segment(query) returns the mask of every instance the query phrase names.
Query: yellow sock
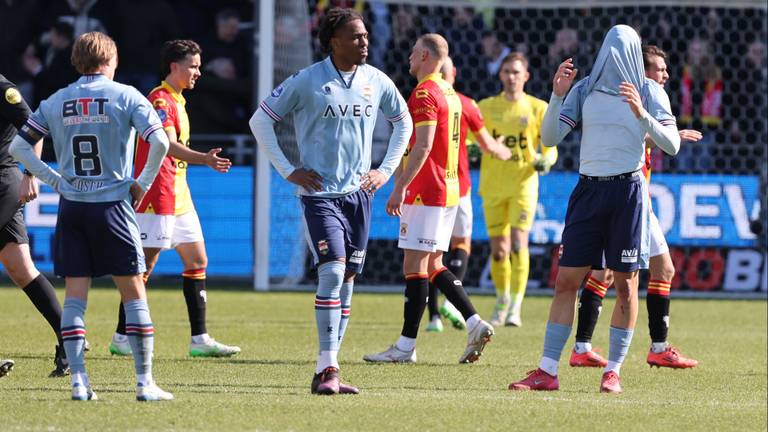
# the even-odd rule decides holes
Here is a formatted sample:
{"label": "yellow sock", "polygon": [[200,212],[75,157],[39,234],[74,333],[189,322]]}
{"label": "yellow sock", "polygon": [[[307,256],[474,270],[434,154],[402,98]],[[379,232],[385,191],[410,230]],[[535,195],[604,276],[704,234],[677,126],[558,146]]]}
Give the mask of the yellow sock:
{"label": "yellow sock", "polygon": [[516,252],[512,251],[510,259],[511,283],[512,304],[518,306],[522,303],[525,293],[529,274],[530,262],[529,250],[525,248]]}
{"label": "yellow sock", "polygon": [[491,277],[496,289],[497,297],[509,296],[512,276],[512,271],[509,259],[498,261],[492,258],[490,268]]}

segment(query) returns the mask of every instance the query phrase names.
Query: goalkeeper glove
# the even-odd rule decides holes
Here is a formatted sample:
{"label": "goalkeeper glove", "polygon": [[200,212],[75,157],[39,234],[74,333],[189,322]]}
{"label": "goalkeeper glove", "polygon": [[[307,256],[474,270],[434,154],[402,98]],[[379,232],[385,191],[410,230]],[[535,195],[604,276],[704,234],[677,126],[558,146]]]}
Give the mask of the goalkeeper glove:
{"label": "goalkeeper glove", "polygon": [[534,168],[539,174],[544,175],[549,172],[552,165],[545,157],[538,155],[537,159],[533,163]]}

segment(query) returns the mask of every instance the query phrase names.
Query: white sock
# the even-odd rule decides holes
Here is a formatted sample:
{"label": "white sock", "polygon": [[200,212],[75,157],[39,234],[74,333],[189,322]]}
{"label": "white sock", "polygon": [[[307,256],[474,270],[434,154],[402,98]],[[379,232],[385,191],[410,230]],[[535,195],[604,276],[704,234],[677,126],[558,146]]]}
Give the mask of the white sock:
{"label": "white sock", "polygon": [[210,340],[210,336],[206,333],[202,333],[204,334],[196,335],[191,337],[191,342],[197,344],[202,344],[207,342]]}
{"label": "white sock", "polygon": [[575,345],[574,349],[577,353],[582,354],[586,352],[592,351],[592,347],[590,342],[576,342]]}
{"label": "white sock", "polygon": [[660,353],[666,350],[668,345],[667,346],[667,342],[653,342],[651,346],[651,351],[655,353]]}
{"label": "white sock", "polygon": [[316,373],[320,373],[328,367],[334,367],[339,369],[339,366],[337,358],[338,356],[338,351],[321,351],[318,356],[317,361],[316,369]]}
{"label": "white sock", "polygon": [[151,373],[149,374],[137,374],[137,385],[145,386],[148,385],[153,382],[153,378]]}
{"label": "white sock", "polygon": [[606,373],[612,371],[616,373],[618,375],[620,375],[621,363],[614,362],[609,360],[606,367],[605,366],[604,373]]}
{"label": "white sock", "polygon": [[475,314],[466,319],[467,327],[470,330],[474,328],[476,324],[480,322],[481,320],[479,314]]}
{"label": "white sock", "polygon": [[71,375],[71,384],[73,387],[78,384],[81,385],[85,386],[89,386],[89,381],[88,377],[86,373],[74,373],[72,374]]}
{"label": "white sock", "polygon": [[414,350],[415,348],[416,339],[407,337],[401,335],[395,345],[398,349],[405,352],[409,352]]}
{"label": "white sock", "polygon": [[559,361],[546,357],[542,357],[539,364],[539,368],[545,372],[552,376],[557,376],[558,366]]}

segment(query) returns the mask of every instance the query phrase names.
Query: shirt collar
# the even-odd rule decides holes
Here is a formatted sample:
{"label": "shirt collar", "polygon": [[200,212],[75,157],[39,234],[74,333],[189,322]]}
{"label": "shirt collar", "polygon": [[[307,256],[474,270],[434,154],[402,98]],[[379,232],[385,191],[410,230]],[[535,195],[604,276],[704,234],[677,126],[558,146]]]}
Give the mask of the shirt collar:
{"label": "shirt collar", "polygon": [[186,101],[185,99],[181,93],[176,91],[173,87],[164,80],[163,80],[161,84],[161,87],[167,90],[176,101],[185,105]]}
{"label": "shirt collar", "polygon": [[428,80],[432,80],[436,81],[438,80],[442,80],[442,75],[440,72],[436,72],[430,74],[426,76],[420,81],[419,81],[418,85],[420,85]]}

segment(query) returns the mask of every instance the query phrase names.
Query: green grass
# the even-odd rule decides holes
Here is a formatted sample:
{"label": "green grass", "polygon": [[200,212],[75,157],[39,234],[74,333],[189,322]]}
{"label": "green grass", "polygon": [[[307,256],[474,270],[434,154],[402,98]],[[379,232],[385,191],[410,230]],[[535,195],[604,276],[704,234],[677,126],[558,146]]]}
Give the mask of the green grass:
{"label": "green grass", "polygon": [[[768,326],[765,301],[673,300],[671,338],[684,352],[700,360],[700,367],[686,371],[650,369],[645,363],[648,342],[645,306],[643,301],[635,341],[622,370],[623,395],[598,394],[601,371],[569,368],[564,354],[560,373],[561,391],[552,393],[511,393],[506,386],[536,366],[540,353],[549,298],[532,298],[526,301],[521,329],[501,328],[476,365],[456,364],[465,344],[465,334],[446,327],[444,334],[421,333],[418,345],[419,363],[414,365],[367,365],[360,359],[366,353],[383,350],[396,339],[401,325],[402,299],[399,295],[357,294],[354,299],[351,325],[341,356],[344,380],[362,388],[360,396],[319,397],[309,394],[316,344],[312,293],[209,292],[208,322],[211,334],[223,342],[240,345],[244,351],[233,359],[190,359],[187,355],[189,332],[181,290],[152,290],[149,301],[156,330],[155,375],[162,387],[176,394],[175,402],[142,404],[135,402],[131,359],[109,357],[107,347],[114,325],[118,296],[115,290],[99,289],[92,291],[86,321],[92,349],[86,356],[90,379],[101,400],[90,404],[69,401],[69,380],[46,378],[51,369],[54,340],[45,323],[19,289],[0,289],[0,356],[14,359],[18,365],[10,376],[0,379],[0,430],[220,430],[351,430],[423,431],[602,430],[766,430],[767,386],[768,366],[766,360]],[[607,312],[596,330],[595,346],[607,347]],[[490,297],[475,298],[479,310],[487,314],[493,305]],[[606,311],[612,310],[612,301],[606,301]]]}

